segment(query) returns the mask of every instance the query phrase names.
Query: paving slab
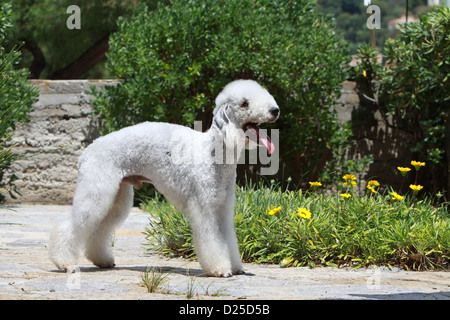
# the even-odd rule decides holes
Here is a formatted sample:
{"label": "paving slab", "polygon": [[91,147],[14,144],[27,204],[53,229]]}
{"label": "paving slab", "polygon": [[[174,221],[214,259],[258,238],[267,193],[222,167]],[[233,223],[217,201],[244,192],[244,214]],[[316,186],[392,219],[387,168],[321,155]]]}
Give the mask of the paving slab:
{"label": "paving slab", "polygon": [[[135,207],[126,221],[116,232],[113,249],[116,257],[116,268],[102,269],[97,268],[84,258],[80,259],[79,267],[72,273],[65,273],[58,271],[48,258],[48,243],[49,233],[55,221],[70,213],[71,206],[33,205],[21,205],[8,208],[0,208],[0,300],[9,299],[155,299],[165,300],[184,299],[246,300],[259,299],[277,300],[286,299],[384,299],[388,300],[411,299],[450,300],[450,273],[445,271],[412,272],[399,269],[378,268],[360,269],[324,267],[312,268],[281,268],[277,265],[245,264],[246,275],[234,276],[230,278],[216,278],[204,276],[198,262],[177,258],[167,258],[145,247],[146,240],[143,232],[148,225],[149,216]],[[143,275],[148,268],[155,268],[167,275],[166,281],[162,286],[162,293],[148,293],[147,288],[141,284]]]}

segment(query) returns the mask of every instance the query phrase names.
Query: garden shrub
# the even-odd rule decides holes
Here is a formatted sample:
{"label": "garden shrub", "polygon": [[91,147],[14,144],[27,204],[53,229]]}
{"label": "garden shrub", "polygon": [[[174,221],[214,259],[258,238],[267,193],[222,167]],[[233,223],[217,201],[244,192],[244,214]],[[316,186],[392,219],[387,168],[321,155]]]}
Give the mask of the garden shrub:
{"label": "garden shrub", "polygon": [[[421,17],[417,23],[407,24],[401,29],[398,37],[387,42],[386,49],[387,63],[391,65],[381,79],[382,97],[385,101],[388,111],[399,115],[415,137],[415,145],[413,150],[430,162],[436,164],[439,172],[446,171],[449,183],[443,188],[450,190],[449,162],[450,142],[450,115],[449,111],[450,101],[450,9],[442,6],[430,13]],[[443,178],[442,173],[435,173],[434,184]]]}
{"label": "garden shrub", "polygon": [[340,142],[332,139],[341,129],[329,108],[339,96],[342,81],[346,79],[346,64],[348,60],[346,45],[335,35],[333,18],[317,12],[315,1],[309,0],[284,1],[262,0],[257,1],[173,0],[167,6],[160,2],[156,10],[150,10],[142,4],[131,19],[119,18],[118,31],[111,36],[107,62],[108,71],[115,77],[123,79],[117,86],[107,88],[105,93],[96,92],[95,107],[105,121],[105,133],[143,121],[164,121],[192,126],[194,120],[203,120],[203,130],[210,126],[215,97],[227,83],[238,78],[257,80],[274,96],[281,109],[281,116],[277,123],[265,127],[280,129],[280,143],[281,161],[285,161],[284,175],[300,178],[307,173],[317,176],[324,165],[332,156],[331,150]]}
{"label": "garden shrub", "polygon": [[[360,197],[350,190],[345,193],[325,194],[313,187],[306,192],[285,190],[274,182],[268,187],[263,185],[236,187],[235,225],[242,259],[247,262],[268,263],[276,263],[282,266],[316,266],[320,265],[361,267],[371,265],[385,265],[396,266],[414,270],[436,269],[448,269],[450,260],[450,218],[446,204],[435,206],[435,199],[427,196],[420,201],[412,191],[401,197],[393,191],[375,194],[369,191]],[[157,199],[144,202],[143,209],[151,214],[150,225],[146,231],[149,246],[171,256],[194,257],[193,242],[188,219],[171,205]]]}
{"label": "garden shrub", "polygon": [[9,168],[15,157],[11,150],[13,146],[6,144],[19,123],[28,121],[27,113],[38,94],[37,88],[31,87],[27,79],[28,71],[24,69],[16,71],[15,67],[18,63],[20,58],[20,52],[13,50],[7,53],[5,48],[7,32],[11,25],[11,6],[6,3],[2,3],[0,9],[0,42],[1,46],[0,51],[0,118],[0,202],[4,201],[4,192],[8,191],[13,198],[18,192],[14,186],[15,175],[10,175],[7,179],[4,172]]}
{"label": "garden shrub", "polygon": [[362,64],[356,68],[357,78],[361,82],[365,81],[369,97],[376,98],[376,106],[385,117],[392,116],[391,126],[407,133],[411,141],[411,149],[416,158],[425,159],[430,165],[428,174],[431,178],[425,185],[428,190],[450,190],[450,115],[449,111],[450,101],[450,39],[449,35],[450,25],[450,8],[442,6],[421,17],[418,22],[406,24],[402,26],[396,38],[387,41],[384,51],[385,66],[375,63],[375,52],[367,48],[361,48]]}

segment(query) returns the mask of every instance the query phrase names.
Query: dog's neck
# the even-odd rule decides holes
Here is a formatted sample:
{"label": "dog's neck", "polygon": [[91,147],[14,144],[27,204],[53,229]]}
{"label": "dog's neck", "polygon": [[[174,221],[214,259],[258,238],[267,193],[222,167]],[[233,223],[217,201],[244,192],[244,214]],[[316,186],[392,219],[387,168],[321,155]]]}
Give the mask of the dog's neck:
{"label": "dog's neck", "polygon": [[220,126],[214,120],[211,127],[205,134],[207,135],[208,141],[211,141],[211,155],[214,159],[216,164],[232,164],[237,165],[241,153],[245,146],[245,136],[243,130],[228,122],[226,125]]}

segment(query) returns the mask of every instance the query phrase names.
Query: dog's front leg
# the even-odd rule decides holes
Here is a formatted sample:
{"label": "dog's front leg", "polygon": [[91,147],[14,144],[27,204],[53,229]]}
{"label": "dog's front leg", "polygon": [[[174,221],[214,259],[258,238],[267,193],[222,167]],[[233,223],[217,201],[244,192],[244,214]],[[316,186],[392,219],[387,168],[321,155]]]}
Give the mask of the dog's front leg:
{"label": "dog's front leg", "polygon": [[234,215],[235,197],[234,190],[234,185],[227,193],[227,200],[220,207],[218,212],[218,216],[221,221],[219,223],[219,228],[221,233],[225,240],[224,244],[228,247],[229,252],[232,265],[232,274],[244,274],[244,272],[239,250],[238,241],[236,234],[235,228]]}
{"label": "dog's front leg", "polygon": [[229,244],[221,231],[220,223],[223,222],[217,213],[209,211],[212,209],[207,209],[197,212],[190,212],[189,217],[193,236],[195,253],[204,272],[210,276],[223,277],[230,277],[233,275],[232,260],[232,256],[230,251]]}

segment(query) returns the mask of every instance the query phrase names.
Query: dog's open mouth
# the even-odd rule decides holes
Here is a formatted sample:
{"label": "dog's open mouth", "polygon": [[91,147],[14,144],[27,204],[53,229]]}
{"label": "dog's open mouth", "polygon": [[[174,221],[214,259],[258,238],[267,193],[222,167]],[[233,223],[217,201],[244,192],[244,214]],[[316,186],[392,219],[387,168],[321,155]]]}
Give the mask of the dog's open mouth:
{"label": "dog's open mouth", "polygon": [[[264,130],[260,130],[259,124],[250,122],[244,124],[243,129],[246,134],[247,138],[251,140],[260,145],[263,145],[267,148],[269,156],[274,151],[275,147],[270,138],[266,133]],[[253,139],[251,138],[255,138],[255,140]],[[248,131],[251,130],[250,132]]]}

